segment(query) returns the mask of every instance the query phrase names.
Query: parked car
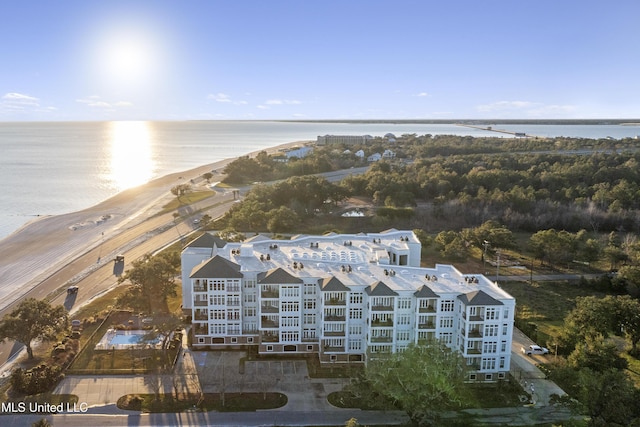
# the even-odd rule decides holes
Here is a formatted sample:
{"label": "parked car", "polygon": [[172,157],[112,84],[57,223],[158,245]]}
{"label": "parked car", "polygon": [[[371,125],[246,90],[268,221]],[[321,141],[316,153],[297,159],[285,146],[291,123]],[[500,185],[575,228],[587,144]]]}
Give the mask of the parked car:
{"label": "parked car", "polygon": [[523,347],[521,349],[523,353],[529,356],[534,355],[545,355],[549,353],[549,349],[533,344],[535,345],[529,345],[527,348]]}
{"label": "parked car", "polygon": [[68,295],[75,294],[77,293],[79,289],[78,286],[70,286],[69,288],[68,286],[67,293]]}

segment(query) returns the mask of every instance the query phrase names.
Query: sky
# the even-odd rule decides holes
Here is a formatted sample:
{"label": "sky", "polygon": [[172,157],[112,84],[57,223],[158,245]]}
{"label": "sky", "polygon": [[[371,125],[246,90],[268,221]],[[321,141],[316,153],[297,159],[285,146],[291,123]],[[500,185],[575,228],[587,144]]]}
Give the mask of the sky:
{"label": "sky", "polygon": [[640,118],[640,33],[637,29],[640,5],[638,0],[538,0],[534,1],[494,0],[338,1],[230,0],[122,0],[6,1],[0,3],[0,121],[155,120],[452,119],[499,119]]}

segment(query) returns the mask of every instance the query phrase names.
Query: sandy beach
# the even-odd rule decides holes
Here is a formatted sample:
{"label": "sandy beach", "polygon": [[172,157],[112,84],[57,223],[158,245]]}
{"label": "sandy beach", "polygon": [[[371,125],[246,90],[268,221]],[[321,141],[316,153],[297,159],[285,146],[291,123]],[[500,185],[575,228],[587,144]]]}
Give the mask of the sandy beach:
{"label": "sandy beach", "polygon": [[[44,296],[66,285],[69,280],[83,273],[88,268],[76,261],[92,250],[97,251],[97,263],[111,258],[118,245],[124,246],[125,242],[134,243],[151,230],[159,227],[159,222],[167,219],[156,219],[155,215],[161,210],[163,206],[175,197],[170,193],[170,189],[177,184],[193,181],[203,183],[201,177],[205,172],[217,171],[212,181],[221,180],[223,167],[235,159],[228,159],[155,179],[144,185],[124,191],[105,201],[82,211],[35,219],[0,242],[0,316],[22,296]],[[280,145],[267,150],[270,154],[281,149],[303,144],[309,141],[298,141]],[[119,236],[120,242],[103,253],[99,250],[109,242],[115,242]],[[41,287],[46,288],[34,295],[34,291]]]}

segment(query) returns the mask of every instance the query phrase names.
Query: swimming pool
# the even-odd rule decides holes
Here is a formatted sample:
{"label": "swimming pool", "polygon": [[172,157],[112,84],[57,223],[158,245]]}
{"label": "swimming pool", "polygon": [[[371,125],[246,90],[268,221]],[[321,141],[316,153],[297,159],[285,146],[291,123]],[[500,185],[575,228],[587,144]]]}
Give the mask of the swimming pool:
{"label": "swimming pool", "polygon": [[113,350],[140,348],[159,348],[162,340],[162,336],[158,336],[151,340],[143,340],[143,337],[150,332],[146,330],[123,330],[109,329],[102,338],[95,348],[97,350]]}

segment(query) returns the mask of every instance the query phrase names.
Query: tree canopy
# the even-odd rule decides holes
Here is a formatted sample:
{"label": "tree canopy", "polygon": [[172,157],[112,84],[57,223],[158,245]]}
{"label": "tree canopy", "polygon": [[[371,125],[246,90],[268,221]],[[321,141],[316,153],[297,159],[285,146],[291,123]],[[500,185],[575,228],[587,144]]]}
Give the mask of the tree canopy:
{"label": "tree canopy", "polygon": [[10,313],[3,318],[0,322],[0,336],[2,340],[9,339],[19,342],[25,345],[29,359],[33,359],[33,350],[30,343],[35,339],[55,339],[56,334],[61,332],[68,328],[68,317],[67,312],[63,306],[53,306],[46,301],[29,298],[24,300]]}
{"label": "tree canopy", "polygon": [[418,345],[411,345],[402,352],[370,355],[369,361],[365,369],[363,386],[367,387],[394,402],[405,410],[413,421],[421,425],[430,425],[437,417],[437,411],[459,407],[462,403],[465,377],[465,365],[464,360],[460,353],[453,351],[438,341]]}

